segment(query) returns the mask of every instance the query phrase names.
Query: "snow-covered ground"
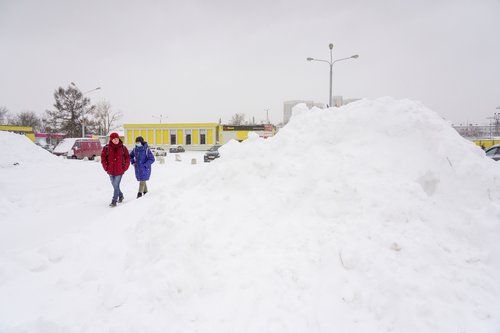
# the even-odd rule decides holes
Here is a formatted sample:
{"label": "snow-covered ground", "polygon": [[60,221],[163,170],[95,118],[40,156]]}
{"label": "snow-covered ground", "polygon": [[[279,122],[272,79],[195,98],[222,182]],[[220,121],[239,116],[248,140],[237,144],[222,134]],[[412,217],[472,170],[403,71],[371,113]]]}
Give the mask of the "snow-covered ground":
{"label": "snow-covered ground", "polygon": [[231,142],[220,149],[222,157],[210,164],[203,163],[202,153],[184,153],[180,162],[169,153],[165,164],[155,163],[147,196],[135,200],[138,185],[130,168],[121,183],[126,199],[116,208],[108,208],[113,188],[98,162],[59,159],[36,146],[24,137],[0,131],[0,332],[424,332],[500,332],[500,164],[488,159],[480,149],[459,136],[446,121],[417,102],[383,98],[356,102],[337,110],[302,110],[273,138],[265,140],[252,136],[243,143]]}

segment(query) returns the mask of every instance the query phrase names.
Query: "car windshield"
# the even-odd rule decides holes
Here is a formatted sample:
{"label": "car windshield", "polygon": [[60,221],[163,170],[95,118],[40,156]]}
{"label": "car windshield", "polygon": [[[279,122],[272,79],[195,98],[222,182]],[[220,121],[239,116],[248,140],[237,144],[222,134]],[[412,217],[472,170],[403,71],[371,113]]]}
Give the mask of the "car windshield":
{"label": "car windshield", "polygon": [[494,148],[490,149],[486,152],[486,156],[491,156],[495,155],[496,152],[498,148]]}
{"label": "car windshield", "polygon": [[214,152],[212,151],[217,151],[220,146],[218,145],[212,147],[208,150],[211,151]]}

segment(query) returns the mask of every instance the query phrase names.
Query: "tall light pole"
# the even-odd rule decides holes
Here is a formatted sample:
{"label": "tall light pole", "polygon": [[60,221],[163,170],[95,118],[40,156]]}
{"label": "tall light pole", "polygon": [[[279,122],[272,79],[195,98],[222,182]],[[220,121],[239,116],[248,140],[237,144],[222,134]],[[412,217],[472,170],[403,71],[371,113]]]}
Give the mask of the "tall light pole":
{"label": "tall light pole", "polygon": [[[82,92],[78,86],[73,82],[69,83],[76,88],[82,95],[82,101],[84,100],[83,96],[86,94],[87,94],[94,91],[102,89],[100,88],[102,87],[97,87],[88,91],[84,92]],[[82,106],[82,138],[85,138],[85,117],[83,105]]]}
{"label": "tall light pole", "polygon": [[359,57],[359,55],[353,55],[349,57],[333,60],[333,52],[332,54],[333,44],[331,43],[329,44],[330,54],[330,61],[327,60],[317,59],[309,57],[308,56],[307,61],[314,61],[325,62],[329,64],[330,68],[330,77],[329,102],[329,107],[332,107],[333,103],[333,99],[332,101],[333,95],[333,90],[332,92],[333,87],[332,78],[333,68],[333,64],[340,61],[351,59],[355,59]]}

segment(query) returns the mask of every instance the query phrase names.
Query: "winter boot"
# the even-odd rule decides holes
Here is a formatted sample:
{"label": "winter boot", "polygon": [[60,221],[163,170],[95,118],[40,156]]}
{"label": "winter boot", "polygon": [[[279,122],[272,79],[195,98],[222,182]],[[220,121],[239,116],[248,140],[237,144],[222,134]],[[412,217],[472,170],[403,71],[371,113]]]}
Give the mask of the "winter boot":
{"label": "winter boot", "polygon": [[116,201],[114,199],[110,204],[109,206],[112,207],[116,207],[117,205]]}
{"label": "winter boot", "polygon": [[144,193],[143,191],[143,196],[147,195],[145,194],[149,192],[146,191]]}
{"label": "winter boot", "polygon": [[119,203],[123,202],[124,198],[124,197],[122,194],[120,197],[119,195],[118,202]]}
{"label": "winter boot", "polygon": [[143,194],[140,192],[138,192],[137,197],[138,198],[142,197]]}

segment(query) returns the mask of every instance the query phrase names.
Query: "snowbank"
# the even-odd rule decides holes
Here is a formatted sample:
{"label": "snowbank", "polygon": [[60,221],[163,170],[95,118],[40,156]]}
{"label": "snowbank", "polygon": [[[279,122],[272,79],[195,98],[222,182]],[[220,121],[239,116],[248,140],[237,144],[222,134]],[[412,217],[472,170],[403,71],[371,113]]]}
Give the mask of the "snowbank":
{"label": "snowbank", "polygon": [[47,160],[53,157],[51,153],[36,145],[28,138],[26,136],[4,131],[0,131],[0,169],[13,167],[23,164],[32,164]]}
{"label": "snowbank", "polygon": [[[416,102],[383,98],[372,101],[363,100],[332,111],[315,109],[299,113],[271,140],[252,136],[243,143],[232,142],[219,149],[222,157],[209,164],[190,165],[168,161],[164,166],[154,165],[149,195],[114,209],[104,208],[101,199],[109,190],[107,182],[103,191],[91,180],[99,170],[96,163],[63,160],[67,169],[58,170],[61,177],[80,166],[77,185],[95,189],[91,197],[76,192],[68,199],[62,179],[54,195],[69,206],[75,198],[84,211],[97,212],[76,232],[53,231],[50,212],[43,215],[43,222],[55,233],[50,242],[0,251],[0,331],[156,332],[497,332],[500,325],[500,241],[500,165],[485,157],[484,152],[461,137],[435,113]],[[137,187],[132,175],[124,180],[126,196]],[[28,218],[32,213],[10,211],[9,217]],[[82,223],[80,216],[73,216],[67,223]],[[12,231],[11,238],[22,238]]]}
{"label": "snowbank", "polygon": [[499,233],[500,229],[500,165],[485,157],[481,149],[460,137],[452,127],[435,113],[416,102],[384,98],[374,101],[361,101],[336,110],[316,110],[300,113],[272,140],[253,138],[241,144],[227,145],[220,150],[222,158],[214,163],[209,175],[201,174],[182,183],[184,188],[209,188],[211,194],[193,201],[187,192],[176,200],[187,221],[191,221],[201,214],[195,207],[211,206],[194,232],[186,237],[196,243],[201,229],[206,231],[202,244],[206,244],[198,257],[208,267],[227,267],[226,261],[235,265],[229,270],[211,268],[211,276],[225,275],[220,281],[232,281],[237,295],[245,294],[245,285],[258,286],[243,300],[224,292],[231,299],[219,314],[221,323],[251,307],[254,321],[243,324],[253,332],[262,331],[270,322],[280,324],[269,331],[343,331],[348,332],[387,331],[424,332],[488,331],[500,326],[499,316],[500,300],[497,281],[500,273]]}

